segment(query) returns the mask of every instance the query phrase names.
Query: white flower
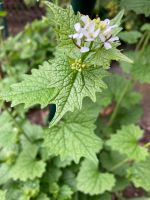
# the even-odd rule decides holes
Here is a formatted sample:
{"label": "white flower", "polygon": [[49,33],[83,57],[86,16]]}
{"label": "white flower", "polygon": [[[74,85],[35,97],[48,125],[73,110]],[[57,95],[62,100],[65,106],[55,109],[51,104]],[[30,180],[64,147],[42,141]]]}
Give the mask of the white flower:
{"label": "white flower", "polygon": [[119,40],[119,38],[117,36],[113,37],[112,38],[110,34],[110,37],[106,38],[108,37],[106,37],[102,34],[100,34],[100,38],[102,42],[103,44],[104,42],[104,45],[105,49],[109,49],[112,48],[111,42],[112,43],[115,41]]}
{"label": "white flower", "polygon": [[87,27],[86,25],[86,29],[84,31],[84,36],[86,37],[86,41],[90,42],[95,40],[99,34],[100,33],[100,29],[95,30],[96,25],[95,22],[91,21],[88,25]]}
{"label": "white flower", "polygon": [[82,15],[81,17],[82,23],[83,21],[85,25],[89,25],[87,24],[90,23],[92,21],[89,17],[88,15]]}
{"label": "white flower", "polygon": [[81,53],[85,53],[89,51],[89,48],[87,47],[81,47],[80,51]]}
{"label": "white flower", "polygon": [[76,23],[74,26],[74,27],[76,31],[76,33],[71,35],[69,35],[69,37],[77,40],[77,45],[81,46],[79,45],[81,45],[81,40],[84,35],[83,34],[83,28],[82,28],[80,23]]}
{"label": "white flower", "polygon": [[108,19],[103,20],[105,21],[101,21],[100,18],[97,18],[93,20],[90,19],[88,15],[82,15],[81,18],[81,23],[77,22],[74,26],[76,32],[73,34],[69,36],[69,37],[73,39],[76,44],[80,49],[80,52],[84,53],[90,51],[89,47],[91,42],[93,41],[98,37],[99,37],[104,46],[105,49],[109,49],[112,48],[112,44],[115,40],[116,41],[120,39],[117,37],[113,37],[112,34],[112,29],[116,27],[116,25],[110,25],[110,20]]}
{"label": "white flower", "polygon": [[105,19],[105,20],[101,22],[101,27],[102,25],[103,30],[99,35],[101,41],[104,45],[105,49],[109,49],[112,48],[111,42],[112,44],[115,40],[116,41],[120,39],[117,37],[113,37],[112,34],[112,29],[118,26],[116,25],[114,25],[110,26],[110,21],[109,19]]}

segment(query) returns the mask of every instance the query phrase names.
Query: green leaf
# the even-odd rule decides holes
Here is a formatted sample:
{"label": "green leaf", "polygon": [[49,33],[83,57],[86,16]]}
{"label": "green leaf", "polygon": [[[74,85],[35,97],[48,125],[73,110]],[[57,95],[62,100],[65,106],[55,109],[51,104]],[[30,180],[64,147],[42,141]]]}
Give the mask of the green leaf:
{"label": "green leaf", "polygon": [[70,200],[72,196],[73,192],[69,186],[65,185],[64,184],[61,188],[60,186],[60,190],[58,195],[58,199],[61,200]]}
{"label": "green leaf", "polygon": [[13,128],[13,125],[12,120],[9,115],[8,113],[4,112],[0,115],[0,128],[1,126],[0,131],[0,148],[6,147],[12,144],[15,144],[17,140],[17,135],[16,128]]}
{"label": "green leaf", "polygon": [[50,200],[49,196],[48,198],[47,195],[42,193],[42,194],[39,195],[36,200]]}
{"label": "green leaf", "polygon": [[96,199],[94,200],[112,200],[112,195],[108,193],[104,193],[106,194],[101,195],[99,199],[99,197]]}
{"label": "green leaf", "polygon": [[136,187],[141,187],[147,191],[149,192],[150,190],[150,169],[149,171],[150,167],[150,155],[145,161],[137,163],[134,163],[131,168],[128,169],[128,176],[132,182],[133,182]]}
{"label": "green leaf", "polygon": [[6,192],[7,191],[0,190],[0,200],[6,200],[5,196]]}
{"label": "green leaf", "polygon": [[128,56],[129,54],[131,58],[132,58],[134,62],[133,64],[125,63],[124,64],[122,61],[121,66],[125,72],[130,73],[133,78],[134,79],[140,81],[142,83],[150,83],[150,61],[149,57],[150,53],[150,46],[146,47],[144,51],[134,52],[128,52]]}
{"label": "green leaf", "polygon": [[123,165],[118,166],[118,164],[123,162],[126,158],[126,157],[119,154],[119,153],[115,151],[111,151],[110,153],[103,152],[100,157],[100,161],[101,161],[103,167],[109,171],[113,172],[115,174],[122,176],[126,174],[126,167],[127,169],[129,165],[128,163],[124,163]]}
{"label": "green leaf", "polygon": [[57,167],[55,166],[51,163],[47,165],[47,169],[42,178],[43,188],[44,190],[46,186],[49,192],[50,191],[51,193],[55,193],[55,190],[54,192],[52,187],[56,187],[54,188],[59,189],[59,186],[56,184],[59,180],[62,175],[62,171]]}
{"label": "green leaf", "polygon": [[57,35],[58,43],[59,47],[62,47],[64,52],[66,50],[75,48],[75,46],[71,39],[69,37],[70,34],[74,33],[74,24],[75,24],[80,21],[79,17],[79,13],[78,15],[75,15],[73,10],[72,7],[70,7],[66,9],[61,8],[54,4],[49,2],[46,2],[47,7],[48,11],[48,15],[50,23],[53,25],[55,25],[55,31]]}
{"label": "green leaf", "polygon": [[102,66],[107,69],[108,68],[110,67],[110,64],[112,60],[119,61],[123,61],[127,62],[132,63],[132,60],[128,58],[128,57],[124,55],[117,49],[113,47],[113,48],[107,50],[103,48],[98,48],[95,53],[93,53],[88,59],[90,63],[91,61],[91,64],[96,64],[94,65]]}
{"label": "green leaf", "polygon": [[38,140],[43,139],[44,132],[41,126],[33,124],[32,124],[28,121],[23,125],[23,129],[26,134],[31,140],[32,142],[33,140],[33,142]]}
{"label": "green leaf", "polygon": [[[25,182],[22,187],[21,190],[23,195],[20,196],[22,197],[18,200],[21,200],[33,198],[37,196],[40,190],[40,181],[37,179],[36,179],[32,181],[30,180]],[[26,198],[21,198],[24,196]]]}
{"label": "green leaf", "polygon": [[[96,98],[95,92],[101,92],[102,88],[105,88],[106,86],[102,80],[102,78],[107,74],[104,70],[98,67],[89,66],[80,72],[75,70],[71,69],[70,63],[70,59],[64,57],[60,57],[49,62],[45,62],[43,66],[38,70],[33,70],[31,75],[26,75],[24,81],[20,83],[13,85],[11,91],[4,94],[2,94],[2,98],[8,101],[12,101],[12,107],[20,103],[24,103],[26,108],[27,107],[37,104],[41,104],[43,108],[50,103],[56,104],[56,112],[55,116],[53,120],[53,124],[59,121],[62,117],[67,111],[73,111],[75,107],[81,109],[82,105],[82,101],[85,96],[89,96],[95,102]],[[54,87],[58,90],[54,89]]]}
{"label": "green leaf", "polygon": [[141,31],[150,31],[150,23],[145,23],[143,26],[142,24]]}
{"label": "green leaf", "polygon": [[124,31],[120,33],[119,36],[120,39],[130,44],[132,44],[137,43],[138,39],[143,35],[139,32],[137,31]]}
{"label": "green leaf", "polygon": [[114,151],[118,151],[120,153],[124,155],[126,155],[129,160],[134,160],[138,161],[145,160],[148,155],[148,153],[147,149],[141,146],[140,147],[139,140],[143,135],[143,131],[137,126],[131,124],[131,125],[126,126],[122,126],[122,129],[117,131],[117,134],[111,136],[111,138],[107,143]]}
{"label": "green leaf", "polygon": [[48,79],[46,76],[42,76],[42,72],[41,71],[33,70],[33,72],[32,76],[30,75],[26,75],[24,81],[18,84],[15,84],[11,86],[11,90],[6,93],[2,94],[3,97],[2,98],[8,101],[13,101],[12,106],[14,106],[18,104],[23,103],[25,104],[25,108],[29,107],[36,104],[41,104],[43,107],[47,105],[52,98],[56,95],[56,90],[53,89],[50,85]]}
{"label": "green leaf", "polygon": [[6,183],[7,183],[10,178],[10,173],[11,167],[5,163],[4,163],[0,165],[0,185],[2,185]]}
{"label": "green leaf", "polygon": [[110,24],[113,25],[117,25],[117,27],[112,30],[113,35],[117,35],[122,29],[123,28],[119,27],[121,25],[121,21],[123,17],[124,13],[124,12],[123,8],[111,21]]}
{"label": "green leaf", "polygon": [[42,194],[39,195],[36,200],[50,200],[49,196],[48,198],[47,195],[42,193]]}
{"label": "green leaf", "polygon": [[132,10],[133,11],[137,13],[138,14],[145,14],[145,16],[149,16],[150,14],[150,1],[148,0],[141,0],[143,1],[139,0],[131,0],[133,1],[127,0],[121,0],[121,7],[127,10],[128,11]]}
{"label": "green leaf", "polygon": [[[120,112],[118,116],[119,121],[120,119],[120,124],[123,125],[128,125],[132,123],[135,124],[133,123],[137,123],[139,122],[141,117],[143,113],[143,109],[140,106],[140,104],[136,104],[136,105],[129,104],[130,108],[128,108],[120,110]],[[132,112],[131,109],[131,105],[132,107]],[[117,121],[116,123],[118,123]]]}
{"label": "green leaf", "polygon": [[68,113],[65,118],[56,125],[47,130],[45,134],[44,144],[45,145],[43,146],[48,148],[49,155],[59,155],[62,160],[64,160],[67,158],[71,158],[77,163],[78,163],[81,157],[85,157],[95,162],[97,161],[96,154],[102,147],[102,143],[101,139],[97,137],[94,133],[95,126],[94,123],[96,119],[93,115],[93,112],[91,115],[91,110],[85,111],[87,109],[84,109],[79,112],[80,111],[76,111],[73,113]]}
{"label": "green leaf", "polygon": [[116,179],[116,184],[112,190],[114,192],[118,192],[122,191],[131,184],[130,183],[130,182],[126,177],[122,176],[117,176]]}
{"label": "green leaf", "polygon": [[29,147],[23,150],[19,155],[17,159],[15,164],[14,165],[11,170],[11,176],[13,179],[14,180],[18,180],[25,181],[29,179],[32,180],[36,178],[37,177],[41,177],[45,170],[45,164],[44,162],[40,160],[36,160],[37,151],[37,147],[33,145],[30,145],[30,149]]}
{"label": "green leaf", "polygon": [[64,184],[67,184],[72,190],[72,191],[76,192],[77,191],[76,180],[75,173],[73,172],[74,171],[68,168],[66,168],[63,173],[63,178],[62,176]]}
{"label": "green leaf", "polygon": [[113,175],[109,173],[102,173],[98,170],[98,166],[93,163],[93,162],[86,160],[84,161],[83,161],[78,175],[77,178],[77,186],[78,190],[86,194],[95,195],[99,194],[103,194],[106,191],[111,191],[111,190],[115,184],[115,179]]}

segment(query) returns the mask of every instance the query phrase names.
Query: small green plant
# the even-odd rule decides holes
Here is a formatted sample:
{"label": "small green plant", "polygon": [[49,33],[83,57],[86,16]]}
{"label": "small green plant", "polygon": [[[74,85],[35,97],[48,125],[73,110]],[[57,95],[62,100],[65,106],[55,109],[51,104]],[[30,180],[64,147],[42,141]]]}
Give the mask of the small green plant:
{"label": "small green plant", "polygon": [[[61,8],[54,4],[47,2],[48,12],[48,20],[55,30],[57,41],[57,45],[54,58],[45,62],[37,69],[33,69],[31,74],[25,75],[22,82],[14,84],[8,89],[1,93],[1,99],[12,103],[15,108],[8,108],[4,102],[1,103],[3,112],[0,117],[0,124],[1,128],[0,133],[0,186],[1,184],[0,196],[2,200],[97,200],[111,200],[113,195],[120,200],[125,200],[122,191],[125,187],[132,184],[136,187],[142,187],[145,191],[150,192],[150,156],[148,151],[149,143],[143,144],[140,139],[143,137],[143,131],[137,124],[142,114],[142,110],[140,106],[141,95],[134,90],[134,84],[136,80],[150,83],[149,72],[149,61],[147,60],[150,50],[148,45],[149,37],[149,25],[147,24],[141,28],[141,32],[136,39],[141,38],[132,57],[134,62],[122,53],[118,48],[120,44],[118,34],[125,41],[130,40],[127,35],[120,32],[122,30],[120,26],[124,11],[122,11],[111,20],[107,19],[103,20],[99,18],[92,19],[79,13],[75,15],[71,7],[65,9]],[[54,117],[48,128],[43,128],[37,125],[31,124],[26,118],[25,111],[17,104],[24,104],[26,109],[34,106],[40,104],[42,108],[50,104],[56,104],[56,112]],[[125,74],[121,76],[109,72],[111,60],[120,61]],[[109,113],[105,112],[105,108],[110,108],[114,111]],[[148,193],[145,200],[149,200]],[[142,64],[142,69],[138,66]]]}
{"label": "small green plant", "polygon": [[47,18],[43,17],[44,18],[38,21],[36,20],[30,24],[27,24],[23,31],[19,33],[15,36],[11,36],[6,40],[1,42],[0,51],[1,69],[4,77],[4,75],[8,78],[2,79],[0,85],[1,89],[8,86],[13,83],[17,82],[21,79],[21,75],[25,73],[30,73],[32,68],[37,68],[38,65],[42,64],[43,60],[45,60],[54,56],[55,41],[55,37],[53,33],[52,28],[49,24]]}

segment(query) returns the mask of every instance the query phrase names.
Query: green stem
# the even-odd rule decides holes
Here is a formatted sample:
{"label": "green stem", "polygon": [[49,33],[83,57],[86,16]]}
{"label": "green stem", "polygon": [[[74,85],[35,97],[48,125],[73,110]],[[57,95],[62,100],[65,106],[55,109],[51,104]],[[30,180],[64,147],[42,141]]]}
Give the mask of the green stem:
{"label": "green stem", "polygon": [[141,51],[145,51],[144,50],[149,41],[150,37],[150,33],[148,31],[145,37],[145,39],[142,46]]}
{"label": "green stem", "polygon": [[127,92],[130,85],[131,81],[128,81],[125,87],[124,88],[124,89],[121,94],[117,102],[114,112],[112,114],[108,123],[108,127],[112,126],[112,124],[113,124],[115,119],[117,115],[122,101],[126,93]]}
{"label": "green stem", "polygon": [[138,51],[140,48],[145,39],[146,36],[146,34],[147,36],[146,31],[141,38],[138,44],[137,45],[135,50]]}
{"label": "green stem", "polygon": [[[85,53],[83,53],[81,57],[82,62],[84,62],[84,61],[89,54],[89,52]],[[90,51],[91,51],[93,44],[93,42],[91,42],[89,47]]]}
{"label": "green stem", "polygon": [[113,171],[119,168],[123,165],[129,161],[129,159],[126,159],[122,161],[113,166],[110,170],[111,171]]}

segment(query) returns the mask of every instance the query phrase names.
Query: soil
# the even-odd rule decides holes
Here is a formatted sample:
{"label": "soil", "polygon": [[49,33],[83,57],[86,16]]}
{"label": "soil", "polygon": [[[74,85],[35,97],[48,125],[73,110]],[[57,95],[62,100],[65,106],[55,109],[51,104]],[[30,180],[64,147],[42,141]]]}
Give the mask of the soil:
{"label": "soil", "polygon": [[34,20],[35,19],[40,19],[44,14],[45,16],[45,10],[41,7],[38,6],[38,2],[36,5],[37,6],[27,7],[23,2],[23,0],[14,0],[16,1],[10,0],[4,0],[4,9],[5,9],[7,13],[6,20],[6,24],[8,29],[8,33],[12,35],[14,35],[22,30],[27,22],[30,22]]}

